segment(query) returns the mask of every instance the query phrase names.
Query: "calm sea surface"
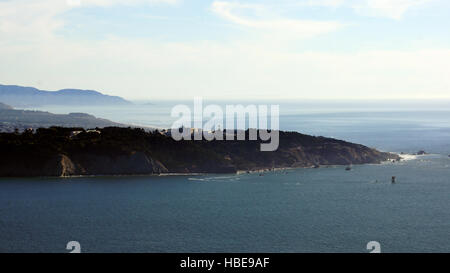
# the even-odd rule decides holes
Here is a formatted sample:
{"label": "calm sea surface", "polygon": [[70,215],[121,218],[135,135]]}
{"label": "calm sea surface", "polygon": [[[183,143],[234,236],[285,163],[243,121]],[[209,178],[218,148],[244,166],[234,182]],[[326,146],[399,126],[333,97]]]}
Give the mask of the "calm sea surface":
{"label": "calm sea surface", "polygon": [[[286,104],[281,106],[280,129],[339,138],[356,142],[388,151],[412,153],[424,148],[432,154],[397,163],[356,166],[349,173],[342,167],[291,170],[263,174],[184,176],[160,177],[111,177],[0,179],[0,252],[67,252],[66,245],[68,241],[79,241],[83,252],[367,252],[366,245],[369,241],[379,241],[383,252],[450,252],[450,138],[450,108],[445,102],[422,106],[393,104],[383,107],[376,105],[336,105],[323,103],[319,105]],[[68,109],[49,107],[39,109],[58,113],[85,112],[116,121],[163,127],[170,126],[170,101],[126,109],[102,108]],[[397,176],[397,184],[390,184],[391,176]]]}

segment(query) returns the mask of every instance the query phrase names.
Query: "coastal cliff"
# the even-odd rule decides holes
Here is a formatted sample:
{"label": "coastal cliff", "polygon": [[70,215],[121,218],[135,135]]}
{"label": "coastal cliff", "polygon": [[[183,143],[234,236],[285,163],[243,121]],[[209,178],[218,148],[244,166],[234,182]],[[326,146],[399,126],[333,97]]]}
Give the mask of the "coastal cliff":
{"label": "coastal cliff", "polygon": [[380,163],[383,161],[400,159],[397,155],[381,152],[365,146],[329,138],[309,136],[294,132],[280,132],[280,145],[278,150],[273,152],[260,152],[260,141],[176,141],[169,137],[158,132],[149,132],[139,129],[112,127],[90,131],[78,128],[65,128],[54,127],[46,129],[39,129],[35,132],[28,131],[21,134],[15,133],[0,133],[0,177],[68,176],[87,175],[137,175],[171,173],[235,173],[239,171],[252,171],[276,168],[316,167],[322,165],[341,165],[375,163]]}

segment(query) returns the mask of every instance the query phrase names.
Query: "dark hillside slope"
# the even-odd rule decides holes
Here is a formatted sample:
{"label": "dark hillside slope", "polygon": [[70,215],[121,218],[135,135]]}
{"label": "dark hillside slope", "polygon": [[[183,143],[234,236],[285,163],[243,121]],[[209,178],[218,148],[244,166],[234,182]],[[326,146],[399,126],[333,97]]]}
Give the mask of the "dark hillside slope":
{"label": "dark hillside slope", "polygon": [[117,175],[172,173],[235,173],[239,171],[250,171],[276,168],[299,167],[311,167],[319,165],[340,165],[374,163],[400,159],[397,155],[381,152],[361,145],[323,137],[315,137],[293,132],[280,132],[280,148],[273,152],[260,152],[260,141],[176,141],[158,132],[146,132],[141,129],[122,128],[112,127],[101,129],[97,132],[84,131],[75,136],[72,132],[83,129],[54,127],[47,129],[39,129],[36,133],[26,132],[22,134],[6,133],[0,134],[0,176],[60,176],[83,175]]}

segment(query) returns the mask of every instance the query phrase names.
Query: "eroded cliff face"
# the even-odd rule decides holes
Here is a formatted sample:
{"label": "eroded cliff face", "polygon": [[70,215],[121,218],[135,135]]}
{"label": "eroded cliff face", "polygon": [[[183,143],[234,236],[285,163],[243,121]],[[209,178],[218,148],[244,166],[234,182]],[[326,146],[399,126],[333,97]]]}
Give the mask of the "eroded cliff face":
{"label": "eroded cliff face", "polygon": [[129,155],[108,156],[104,155],[86,154],[77,154],[70,157],[63,155],[57,155],[57,161],[53,160],[47,163],[48,167],[45,172],[52,175],[52,169],[54,175],[59,176],[99,175],[141,175],[166,173],[169,171],[161,163],[148,157],[142,152],[134,152]]}
{"label": "eroded cliff face", "polygon": [[8,164],[3,164],[0,167],[0,176],[5,177],[34,177],[38,176],[61,177],[89,175],[145,175],[167,173],[168,171],[161,163],[148,157],[142,152],[137,152],[130,155],[109,156],[90,154],[81,154],[70,157],[66,155],[60,154],[45,159],[27,160],[20,162],[16,160],[12,161]]}
{"label": "eroded cliff face", "polygon": [[19,134],[0,134],[0,177],[49,176],[110,175],[145,175],[167,173],[235,173],[239,171],[251,171],[278,168],[312,167],[322,165],[340,165],[378,163],[388,160],[399,160],[399,156],[390,153],[386,153],[361,145],[328,138],[308,136],[293,132],[280,132],[280,148],[273,152],[260,152],[260,141],[175,141],[169,137],[156,133],[148,133],[135,129],[107,128],[95,133],[81,133],[75,138],[71,136],[71,130],[66,128],[54,128],[40,131],[34,134],[29,133]]}
{"label": "eroded cliff face", "polygon": [[60,154],[55,156],[49,160],[45,163],[45,167],[43,169],[44,176],[70,176],[75,175],[77,174],[75,165],[73,163],[70,158],[69,159],[66,155],[62,155]]}
{"label": "eroded cliff face", "polygon": [[149,157],[143,152],[133,152],[128,155],[123,155],[111,156],[79,153],[72,156],[72,159],[76,168],[76,175],[134,175],[153,174],[166,173],[169,171],[161,163]]}

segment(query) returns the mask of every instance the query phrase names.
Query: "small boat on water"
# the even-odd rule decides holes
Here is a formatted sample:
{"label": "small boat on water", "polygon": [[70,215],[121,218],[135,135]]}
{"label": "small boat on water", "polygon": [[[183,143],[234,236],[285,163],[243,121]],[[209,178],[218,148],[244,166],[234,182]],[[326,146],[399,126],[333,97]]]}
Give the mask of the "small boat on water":
{"label": "small boat on water", "polygon": [[348,168],[347,166],[345,170],[347,171],[351,171],[352,169],[351,165],[350,167],[349,165]]}

